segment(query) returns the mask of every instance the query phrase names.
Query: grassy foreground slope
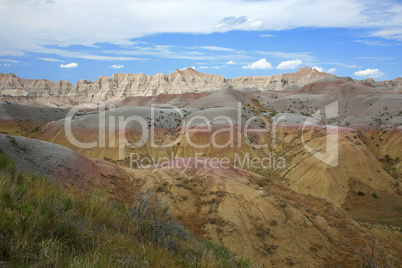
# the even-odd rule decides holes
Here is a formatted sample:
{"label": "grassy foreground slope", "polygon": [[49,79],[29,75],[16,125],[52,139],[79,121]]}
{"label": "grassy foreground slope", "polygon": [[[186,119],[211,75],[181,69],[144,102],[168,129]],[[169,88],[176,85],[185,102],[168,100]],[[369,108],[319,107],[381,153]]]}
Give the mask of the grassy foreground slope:
{"label": "grassy foreground slope", "polygon": [[74,267],[125,267],[251,267],[248,260],[238,259],[225,247],[213,244],[209,241],[200,242],[191,236],[182,225],[172,219],[164,202],[151,192],[139,195],[131,206],[115,202],[109,203],[100,195],[94,194],[88,198],[73,189],[68,189],[39,175],[33,174],[23,174],[17,171],[13,162],[8,156],[0,152],[0,214],[2,219],[0,223],[0,266],[30,266],[47,267],[51,266]]}

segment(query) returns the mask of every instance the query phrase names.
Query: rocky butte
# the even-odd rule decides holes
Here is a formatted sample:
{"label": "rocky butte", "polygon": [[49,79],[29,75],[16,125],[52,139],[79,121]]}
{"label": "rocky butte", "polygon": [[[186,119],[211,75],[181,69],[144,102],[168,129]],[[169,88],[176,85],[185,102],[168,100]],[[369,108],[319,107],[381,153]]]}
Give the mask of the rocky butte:
{"label": "rocky butte", "polygon": [[[191,68],[186,69],[182,71],[177,70],[168,75],[160,73],[153,76],[142,74],[115,74],[110,77],[105,76],[101,76],[94,82],[88,80],[82,79],[73,85],[68,81],[62,81],[54,82],[44,79],[33,80],[20,78],[13,74],[0,74],[0,95],[14,97],[27,97],[31,98],[56,97],[70,98],[80,103],[87,102],[94,102],[102,100],[121,99],[131,96],[152,96],[162,94],[179,94],[189,92],[204,92],[217,91],[223,89],[230,89],[254,91],[263,91],[272,90],[277,91],[297,89],[313,82],[321,81],[342,80],[347,80],[354,81],[350,78],[342,78],[332,74],[322,72],[306,67],[304,67],[293,73],[264,76],[250,76],[228,79],[218,75],[201,73]],[[376,82],[372,79],[363,80],[359,82],[368,84],[380,88],[387,89],[402,90],[402,78],[389,81]]]}

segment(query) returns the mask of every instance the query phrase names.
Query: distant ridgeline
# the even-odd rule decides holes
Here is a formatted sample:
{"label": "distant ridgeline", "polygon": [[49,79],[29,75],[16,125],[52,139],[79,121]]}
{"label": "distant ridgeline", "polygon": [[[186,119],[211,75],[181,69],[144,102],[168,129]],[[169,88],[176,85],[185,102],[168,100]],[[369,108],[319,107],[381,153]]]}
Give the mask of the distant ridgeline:
{"label": "distant ridgeline", "polygon": [[[161,94],[179,94],[189,92],[200,92],[215,91],[223,89],[232,89],[254,91],[277,90],[293,90],[316,81],[326,81],[339,79],[353,81],[351,78],[343,78],[330,74],[318,71],[304,66],[294,73],[273,75],[269,76],[250,76],[231,79],[227,79],[222,76],[211,74],[205,74],[190,68],[183,71],[177,70],[168,75],[160,73],[153,76],[146,75],[142,73],[138,74],[115,74],[110,77],[105,76],[101,76],[94,82],[83,79],[73,85],[68,81],[62,81],[54,82],[44,79],[30,80],[32,79],[22,79],[13,74],[0,74],[0,96],[17,97],[67,97],[81,103],[86,102],[91,102],[115,98],[120,99],[131,96],[151,96]],[[373,86],[385,89],[391,89],[402,90],[402,78],[389,81],[376,82],[372,79],[356,82],[369,84]]]}

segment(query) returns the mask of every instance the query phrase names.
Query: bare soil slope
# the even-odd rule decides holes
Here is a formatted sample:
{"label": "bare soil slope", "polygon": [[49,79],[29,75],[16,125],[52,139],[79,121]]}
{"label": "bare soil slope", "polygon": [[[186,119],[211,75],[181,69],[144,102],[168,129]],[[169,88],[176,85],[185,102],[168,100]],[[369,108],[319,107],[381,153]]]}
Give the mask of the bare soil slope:
{"label": "bare soil slope", "polygon": [[[195,166],[195,159],[176,160],[190,162],[189,168],[183,172],[183,164],[171,162],[175,168],[158,169],[155,173],[152,169],[126,169],[97,160],[90,160],[64,147],[40,141],[19,137],[0,135],[0,149],[8,154],[17,164],[17,168],[23,171],[44,173],[48,177],[88,193],[95,191],[104,190],[108,198],[129,203],[133,200],[137,189],[144,191],[151,188],[167,199],[176,216],[200,238],[210,238],[215,242],[225,244],[239,256],[250,257],[254,264],[261,264],[274,267],[282,267],[288,265],[324,267],[325,266],[358,266],[358,259],[354,252],[365,244],[366,237],[371,234],[348,217],[342,210],[324,201],[305,197],[289,189],[253,173],[231,166],[226,169],[212,168],[207,165]],[[402,251],[399,245],[379,235],[389,254],[397,257]]]}
{"label": "bare soil slope", "polygon": [[134,190],[129,180],[130,176],[122,169],[108,162],[94,159],[89,159],[65,147],[51,143],[28,138],[0,134],[0,151],[4,152],[15,162],[16,166],[21,172],[42,174],[46,177],[52,180],[77,189],[83,193],[93,193],[95,190],[114,193],[110,197],[122,201],[132,200],[134,194]]}

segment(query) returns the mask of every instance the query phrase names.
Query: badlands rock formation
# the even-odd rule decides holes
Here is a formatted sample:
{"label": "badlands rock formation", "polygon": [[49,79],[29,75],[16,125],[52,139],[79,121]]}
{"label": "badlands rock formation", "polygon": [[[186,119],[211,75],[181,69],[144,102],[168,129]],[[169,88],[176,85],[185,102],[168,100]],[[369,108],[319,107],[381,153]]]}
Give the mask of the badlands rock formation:
{"label": "badlands rock formation", "polygon": [[[78,112],[71,122],[72,135],[80,142],[91,143],[99,141],[99,129],[106,129],[106,147],[82,148],[75,146],[67,136],[65,130],[66,119],[54,120],[45,125],[38,131],[28,134],[32,137],[62,145],[80,153],[87,157],[117,161],[124,158],[128,161],[130,153],[137,153],[143,158],[157,159],[163,157],[170,159],[177,159],[194,156],[228,158],[233,164],[237,161],[243,162],[246,157],[262,159],[271,153],[286,158],[286,168],[269,168],[259,171],[271,178],[274,177],[272,171],[278,172],[275,177],[292,189],[304,194],[325,198],[335,204],[342,205],[347,199],[352,183],[362,183],[374,191],[392,194],[400,189],[397,180],[402,172],[402,167],[396,159],[402,159],[402,137],[400,129],[402,121],[400,104],[402,100],[402,95],[391,91],[385,91],[352,82],[338,81],[312,83],[296,91],[268,92],[247,92],[235,90],[223,90],[211,93],[189,93],[177,95],[160,95],[152,97],[131,97],[115,103],[117,109],[105,111],[101,117],[97,112]],[[335,167],[328,166],[306,151],[305,145],[319,152],[325,152],[327,135],[324,120],[313,127],[302,130],[303,123],[318,110],[333,102],[338,103],[338,118],[324,118],[325,123],[339,126],[339,165]],[[133,115],[143,118],[147,129],[153,126],[157,145],[152,145],[150,136],[143,145],[131,148],[127,147],[122,158],[118,145],[120,136],[118,118],[128,118]],[[232,136],[225,121],[215,117],[224,116],[230,119],[232,123],[244,130],[248,119],[251,128],[258,129],[264,126],[263,118],[278,122],[269,134],[263,133],[250,136],[256,143],[269,144],[268,148],[257,149],[249,146],[242,133],[233,132],[236,138],[240,136],[240,143],[236,142],[231,146],[222,147],[210,146],[195,148],[193,144],[210,144],[215,131],[218,145],[226,144]],[[127,123],[125,135],[130,144],[138,143],[143,133],[142,125],[137,121]],[[159,108],[152,110],[150,105],[172,104],[181,109],[183,117],[176,110]],[[207,118],[211,123],[212,132],[200,132],[205,124],[204,120],[191,120],[197,117]],[[178,144],[161,149],[159,145],[170,143],[178,139]],[[4,104],[4,109],[10,113],[15,109],[13,104]],[[116,132],[110,133],[110,120],[115,120]],[[103,127],[99,121],[103,116],[108,119]],[[380,161],[387,155],[390,161]],[[275,133],[276,145],[271,142]],[[187,135],[180,137],[181,130]]]}
{"label": "badlands rock formation", "polygon": [[[199,92],[214,91],[224,89],[232,89],[258,91],[275,90],[297,89],[310,83],[325,80],[353,80],[349,78],[340,78],[332,74],[318,72],[317,70],[305,67],[294,73],[273,75],[269,76],[252,76],[227,79],[221,76],[212,74],[205,74],[190,68],[183,71],[178,70],[168,75],[160,73],[153,76],[142,74],[115,74],[111,77],[101,76],[94,82],[83,79],[73,85],[68,81],[62,81],[54,82],[43,79],[34,80],[26,79],[22,79],[12,74],[0,74],[0,96],[24,97],[29,98],[69,98],[81,103],[86,102],[94,102],[102,100],[119,99],[131,96],[151,96],[161,94],[179,94],[187,92]],[[364,83],[377,86],[384,89],[393,88],[402,89],[402,79],[382,82],[375,82],[371,79],[363,81]],[[56,100],[52,103],[58,103]]]}
{"label": "badlands rock formation", "polygon": [[[359,252],[366,243],[366,239],[375,229],[386,252],[397,259],[401,259],[402,223],[402,108],[401,79],[379,82],[369,79],[361,81],[338,77],[302,67],[297,73],[273,76],[226,79],[220,76],[203,74],[190,69],[166,75],[160,74],[153,76],[115,74],[111,78],[101,77],[95,82],[82,80],[73,86],[67,82],[54,83],[46,80],[24,80],[11,75],[1,75],[0,81],[0,126],[0,147],[23,168],[58,178],[62,182],[90,192],[94,190],[105,191],[110,199],[130,203],[137,190],[143,192],[150,188],[167,198],[176,217],[196,235],[202,239],[207,238],[227,246],[240,256],[250,257],[254,264],[269,267],[355,267],[359,265]],[[337,165],[328,165],[315,156],[333,151],[334,145],[327,145],[329,129],[337,130]],[[197,166],[198,161],[212,163],[214,158],[227,159],[227,166]],[[67,116],[68,110],[60,108],[90,101]],[[97,100],[107,100],[106,109],[98,109]],[[252,130],[268,129],[269,132],[245,132],[246,125]],[[97,145],[87,147],[73,143],[71,137],[82,143]],[[254,160],[266,160],[262,165],[253,165]],[[183,170],[183,163],[191,163],[190,167]],[[315,124],[304,127],[307,120]],[[136,161],[129,161],[132,152]],[[207,146],[198,149],[194,144]],[[209,132],[206,126],[208,121],[211,127]],[[268,145],[258,148],[252,145]],[[234,144],[226,143],[233,138]]]}
{"label": "badlands rock formation", "polygon": [[[193,233],[200,239],[209,238],[217,243],[226,245],[238,256],[250,258],[255,267],[357,267],[360,261],[352,254],[365,243],[365,236],[370,236],[370,231],[358,225],[341,209],[328,202],[299,194],[269,179],[239,168],[212,168],[208,165],[195,165],[195,158],[188,158],[170,163],[177,168],[151,169],[129,169],[105,161],[87,158],[62,146],[29,138],[5,135],[0,135],[0,150],[11,157],[20,171],[41,173],[52,180],[77,189],[87,194],[96,191],[103,191],[108,199],[131,204],[137,192],[152,189],[168,202],[170,210]],[[401,245],[380,235],[382,241],[392,256],[401,257]],[[184,161],[192,164],[183,172]]]}

